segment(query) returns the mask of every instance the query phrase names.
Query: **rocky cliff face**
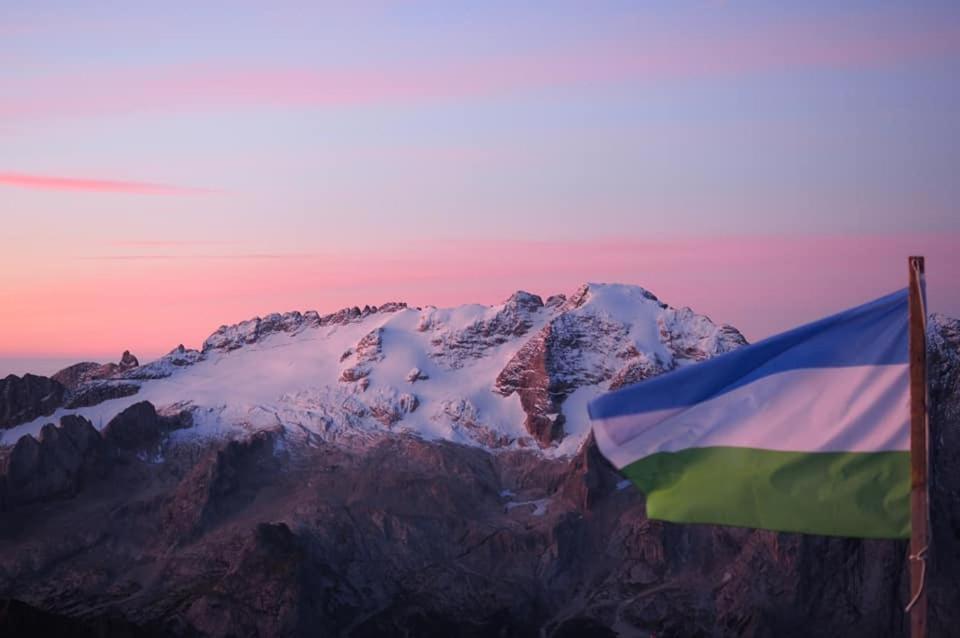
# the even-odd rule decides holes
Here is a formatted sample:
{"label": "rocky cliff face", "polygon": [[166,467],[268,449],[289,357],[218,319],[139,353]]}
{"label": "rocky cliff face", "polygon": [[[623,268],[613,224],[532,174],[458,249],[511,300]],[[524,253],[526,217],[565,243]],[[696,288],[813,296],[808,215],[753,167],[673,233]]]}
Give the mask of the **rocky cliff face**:
{"label": "rocky cliff face", "polygon": [[73,497],[90,481],[108,476],[119,459],[119,452],[135,452],[139,454],[160,453],[161,438],[171,430],[190,426],[189,413],[160,416],[149,402],[141,402],[126,409],[112,419],[100,433],[90,421],[75,415],[61,417],[59,426],[49,423],[42,428],[38,437],[27,435],[20,438],[15,445],[0,456],[0,511],[13,510],[25,505]]}
{"label": "rocky cliff face", "polygon": [[[573,294],[532,338],[526,341],[496,377],[496,390],[506,396],[516,392],[526,415],[525,428],[543,447],[562,438],[566,418],[562,411],[563,401],[580,387],[607,385],[610,390],[669,370],[689,360],[698,361],[729,351],[747,343],[741,334],[729,326],[716,327],[709,319],[686,308],[679,310],[671,308],[643,289],[611,290],[584,285]],[[610,312],[608,304],[589,304],[597,294],[616,298],[614,307],[627,301],[655,313],[658,342],[654,348],[640,346],[634,329],[635,317]],[[522,336],[532,324],[515,322]]]}
{"label": "rocky cliff face", "polygon": [[67,390],[63,385],[49,378],[26,373],[22,378],[12,374],[0,380],[0,429],[6,428],[41,417],[50,416],[62,403]]}
{"label": "rocky cliff face", "polygon": [[[287,353],[268,369],[288,388],[282,401],[235,413],[206,401],[199,389],[190,402],[133,403],[97,430],[94,418],[67,417],[0,451],[0,597],[18,601],[0,604],[0,635],[26,623],[81,635],[101,635],[106,631],[182,636],[414,635],[419,636],[906,636],[906,543],[816,537],[710,526],[668,524],[645,519],[643,497],[606,463],[586,433],[571,456],[547,436],[524,447],[498,419],[511,414],[522,424],[531,415],[518,393],[546,397],[542,414],[570,416],[558,431],[565,441],[577,437],[575,403],[592,392],[717,354],[742,343],[739,333],[668,307],[646,293],[588,290],[542,303],[523,297],[497,308],[450,312],[433,309],[370,313],[294,335],[276,332],[232,350],[174,351],[154,367],[167,376],[143,377],[139,398],[171,379],[193,389],[214,382],[199,373],[213,363],[237,385],[247,365],[279,350]],[[948,636],[960,622],[960,551],[956,550],[960,525],[960,322],[935,316],[930,324],[934,552],[930,580],[932,636]],[[292,389],[284,371],[304,365],[293,352],[330,338],[325,388]],[[437,361],[435,338],[453,345],[467,330],[486,345],[450,347],[451,361]],[[472,377],[486,373],[489,403],[461,388],[460,369]],[[338,379],[343,369],[365,365],[368,387]],[[90,417],[128,399],[116,399],[86,410]],[[513,412],[496,413],[492,406],[515,400]],[[224,414],[243,421],[227,429]]]}

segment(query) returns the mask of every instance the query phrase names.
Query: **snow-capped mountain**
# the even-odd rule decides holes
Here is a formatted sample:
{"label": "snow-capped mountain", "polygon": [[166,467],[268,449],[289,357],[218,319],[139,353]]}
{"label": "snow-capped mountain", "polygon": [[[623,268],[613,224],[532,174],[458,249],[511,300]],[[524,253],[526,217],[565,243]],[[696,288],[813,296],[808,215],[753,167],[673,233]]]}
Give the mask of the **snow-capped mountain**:
{"label": "snow-capped mountain", "polygon": [[[588,432],[584,403],[598,393],[733,349],[744,342],[739,333],[686,309],[673,309],[638,287],[590,284],[568,297],[516,293],[501,305],[416,309],[400,304],[348,309],[326,316],[311,312],[273,315],[219,328],[198,351],[181,347],[144,366],[128,355],[117,364],[77,364],[52,378],[10,375],[0,384],[0,635],[36,626],[43,635],[282,636],[601,636],[902,635],[906,630],[906,551],[903,542],[819,537],[707,525],[675,525],[646,519],[643,496],[603,459]],[[931,635],[948,635],[959,624],[960,554],[948,551],[960,526],[960,320],[934,315],[929,324],[932,527],[937,554],[929,575]]]}
{"label": "snow-capped mountain", "polygon": [[189,410],[195,426],[177,434],[182,437],[208,436],[229,437],[251,431],[282,428],[290,440],[305,442],[366,439],[388,431],[493,448],[514,447],[539,448],[549,455],[573,454],[590,431],[585,406],[597,394],[733,349],[746,342],[739,332],[686,308],[672,308],[641,287],[611,284],[586,284],[567,297],[557,294],[546,299],[520,291],[498,306],[466,305],[454,308],[413,308],[401,303],[345,309],[323,317],[314,311],[267,315],[217,329],[198,351],[179,347],[160,359],[140,366],[126,356],[122,365],[77,364],[58,375],[72,384],[63,408],[5,431],[2,442],[7,445],[68,413],[81,415],[100,427],[128,406],[146,399],[162,412]]}

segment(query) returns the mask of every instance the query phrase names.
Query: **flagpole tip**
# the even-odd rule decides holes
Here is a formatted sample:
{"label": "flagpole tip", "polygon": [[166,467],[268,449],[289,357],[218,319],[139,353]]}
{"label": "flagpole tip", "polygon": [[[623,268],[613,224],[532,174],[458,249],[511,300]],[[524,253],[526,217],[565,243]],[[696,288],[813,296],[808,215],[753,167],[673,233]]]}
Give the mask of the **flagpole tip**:
{"label": "flagpole tip", "polygon": [[922,274],[924,273],[925,263],[924,256],[917,256],[915,255],[908,258],[908,262],[911,268],[915,268]]}

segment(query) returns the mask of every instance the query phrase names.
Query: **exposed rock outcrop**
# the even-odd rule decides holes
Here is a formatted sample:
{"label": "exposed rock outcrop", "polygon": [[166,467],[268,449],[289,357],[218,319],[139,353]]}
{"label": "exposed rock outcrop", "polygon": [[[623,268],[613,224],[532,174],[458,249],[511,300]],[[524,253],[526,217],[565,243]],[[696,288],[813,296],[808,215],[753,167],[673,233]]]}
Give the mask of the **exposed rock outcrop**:
{"label": "exposed rock outcrop", "polygon": [[38,439],[28,435],[20,438],[10,452],[3,469],[4,485],[3,508],[12,508],[31,503],[72,496],[78,492],[86,481],[96,477],[102,478],[109,471],[112,458],[112,451],[89,421],[80,417],[69,415],[61,418],[59,427],[49,424],[43,427]]}
{"label": "exposed rock outcrop", "polygon": [[659,316],[657,322],[661,341],[670,351],[675,361],[702,361],[712,356],[719,355],[748,343],[739,331],[728,325],[716,326],[709,318],[695,313],[687,307],[677,309],[668,308]]}
{"label": "exposed rock outcrop", "polygon": [[465,365],[471,360],[484,356],[488,351],[528,332],[534,324],[535,317],[545,305],[540,297],[524,291],[518,291],[505,301],[503,305],[490,317],[477,320],[464,328],[450,330],[438,316],[435,308],[430,308],[423,311],[418,328],[421,331],[433,330],[434,334],[431,339],[434,350],[431,355],[437,362],[447,367],[456,369]]}
{"label": "exposed rock outcrop", "polygon": [[506,396],[515,392],[519,395],[523,409],[526,414],[525,428],[542,446],[546,446],[563,436],[564,417],[559,407],[566,395],[550,375],[553,368],[550,358],[551,345],[555,340],[555,331],[552,325],[548,325],[535,337],[526,343],[499,374],[496,380],[496,390]]}
{"label": "exposed rock outcrop", "polygon": [[[585,285],[563,302],[559,312],[519,349],[497,376],[494,388],[503,395],[518,394],[526,416],[525,429],[544,447],[564,437],[562,404],[577,388],[609,382],[610,390],[637,382],[668,370],[686,360],[699,361],[744,345],[746,341],[740,333],[728,326],[716,326],[707,317],[693,313],[689,308],[677,310],[664,305],[650,292],[638,287],[598,286]],[[654,335],[636,335],[633,321],[610,314],[605,307],[627,304],[655,321],[659,331]],[[613,297],[614,303],[593,307],[589,302],[594,294]]]}
{"label": "exposed rock outcrop", "polygon": [[382,360],[383,328],[378,327],[368,333],[358,341],[356,345],[345,351],[340,357],[340,361],[343,365],[338,380],[345,383],[356,382],[362,382],[361,390],[365,390],[369,384],[368,378],[375,363]]}
{"label": "exposed rock outcrop", "polygon": [[55,373],[51,378],[60,383],[65,387],[69,389],[73,389],[92,378],[103,366],[103,364],[92,362],[81,362],[69,366]]}
{"label": "exposed rock outcrop", "polygon": [[0,380],[0,429],[7,428],[44,416],[48,416],[63,404],[67,389],[60,383],[53,379],[28,373],[21,377],[11,374]]}
{"label": "exposed rock outcrop", "polygon": [[57,381],[70,390],[74,390],[86,383],[97,380],[117,378],[138,367],[139,363],[138,359],[128,351],[124,351],[118,364],[111,363],[103,364],[92,362],[83,362],[72,365],[57,372],[51,378]]}
{"label": "exposed rock outcrop", "polygon": [[648,354],[639,352],[614,374],[609,383],[609,390],[613,390],[645,380],[666,372],[668,368],[657,353]]}
{"label": "exposed rock outcrop", "polygon": [[87,381],[69,392],[65,398],[64,407],[71,409],[93,406],[108,400],[134,395],[139,391],[140,385],[136,383],[113,381]]}
{"label": "exposed rock outcrop", "polygon": [[72,414],[61,417],[59,425],[47,424],[41,429],[38,437],[27,435],[21,437],[0,459],[0,510],[16,508],[34,503],[74,497],[90,480],[103,478],[112,472],[118,461],[125,461],[125,453],[157,452],[165,435],[172,430],[191,426],[191,414],[183,411],[168,415],[159,415],[150,402],[140,402],[124,410],[110,421],[102,432],[98,432],[89,420]]}
{"label": "exposed rock outcrop", "polygon": [[171,430],[189,427],[191,423],[189,412],[182,412],[172,416],[160,416],[150,402],[142,401],[127,408],[111,419],[101,432],[103,438],[118,449],[125,450],[143,450],[156,448],[164,436]]}
{"label": "exposed rock outcrop", "polygon": [[380,306],[348,307],[334,313],[321,316],[315,311],[300,312],[296,311],[280,314],[274,313],[262,318],[257,317],[232,325],[223,325],[205,340],[202,349],[203,354],[212,351],[229,351],[258,341],[265,336],[276,333],[294,334],[308,327],[319,327],[343,324],[358,320],[375,313],[393,313],[404,309],[408,306],[402,302],[390,302]]}
{"label": "exposed rock outcrop", "polygon": [[391,426],[401,420],[405,414],[413,413],[419,407],[419,401],[415,394],[407,393],[383,392],[374,399],[370,409],[371,415],[385,426]]}
{"label": "exposed rock outcrop", "polygon": [[514,443],[514,439],[504,434],[483,421],[476,406],[467,399],[449,399],[442,402],[433,416],[433,421],[449,423],[451,430],[461,435],[464,440],[477,442],[488,448],[501,448],[509,446]]}
{"label": "exposed rock outcrop", "polygon": [[141,380],[162,379],[170,376],[179,369],[193,365],[205,359],[204,354],[196,350],[185,348],[182,343],[176,348],[157,360],[130,370],[123,374],[124,379]]}
{"label": "exposed rock outcrop", "polygon": [[429,375],[421,370],[420,368],[414,366],[407,374],[405,378],[407,382],[412,383],[429,379]]}
{"label": "exposed rock outcrop", "polygon": [[126,378],[136,378],[139,370],[139,360],[128,351],[124,351],[119,362],[103,364],[92,362],[82,362],[66,367],[55,374],[50,378],[66,389],[59,404],[68,409],[74,409],[93,406],[108,400],[132,395],[139,391],[140,384],[122,381]]}
{"label": "exposed rock outcrop", "polygon": [[357,344],[354,351],[355,356],[358,363],[365,364],[373,363],[382,359],[382,342],[383,328],[376,328],[363,337]]}

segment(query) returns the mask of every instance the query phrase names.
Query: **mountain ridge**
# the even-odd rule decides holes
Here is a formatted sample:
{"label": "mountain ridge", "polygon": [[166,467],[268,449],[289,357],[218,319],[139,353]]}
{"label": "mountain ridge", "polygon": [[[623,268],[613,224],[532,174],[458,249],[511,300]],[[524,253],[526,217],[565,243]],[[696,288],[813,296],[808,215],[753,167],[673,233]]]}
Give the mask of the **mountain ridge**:
{"label": "mountain ridge", "polygon": [[[124,407],[147,399],[162,409],[174,405],[194,411],[197,427],[185,436],[226,436],[280,425],[309,439],[354,438],[353,434],[375,435],[377,431],[398,431],[488,447],[528,447],[568,456],[576,452],[589,430],[584,404],[601,392],[739,347],[747,341],[731,326],[721,326],[687,308],[672,308],[638,285],[584,283],[570,295],[555,295],[547,299],[520,290],[496,306],[469,304],[451,308],[413,308],[402,302],[347,308],[323,316],[313,311],[276,313],[218,327],[198,351],[179,346],[162,358],[140,365],[79,364],[57,374],[71,385],[69,398],[51,417],[80,414],[101,427]],[[0,441],[9,445],[22,434],[38,432],[47,415],[10,428]],[[415,368],[416,385],[407,379]]]}
{"label": "mountain ridge", "polygon": [[[13,636],[30,629],[99,636],[105,631],[174,636],[378,635],[567,637],[572,636],[904,636],[909,592],[905,542],[821,537],[706,525],[677,525],[646,519],[643,497],[606,462],[589,434],[541,447],[525,429],[521,392],[567,393],[559,413],[547,402],[543,414],[575,414],[591,391],[609,387],[631,371],[656,373],[668,350],[687,366],[722,336],[696,329],[682,310],[680,333],[658,302],[644,300],[645,323],[636,333],[593,311],[564,315],[589,305],[566,298],[543,302],[524,297],[504,313],[504,306],[391,313],[384,324],[367,318],[325,327],[320,335],[275,333],[225,352],[176,349],[155,370],[132,368],[120,380],[93,380],[93,384],[141,381],[139,393],[63,414],[0,452],[0,634]],[[960,564],[955,532],[960,526],[960,321],[934,314],[929,323],[932,530],[935,559],[928,564],[931,636],[947,636],[959,624]],[[421,390],[483,371],[479,386],[494,401],[511,401],[516,429],[531,440],[523,447],[504,430],[485,429],[484,405]],[[247,389],[279,376],[280,401],[237,411],[204,404],[203,383],[215,383],[208,396],[223,397],[218,375],[191,375],[207,366]],[[310,362],[319,351],[329,356],[322,371],[327,390],[289,388],[287,359]],[[463,439],[463,443],[396,426],[432,405]],[[193,401],[151,404],[151,383],[195,382]],[[585,334],[603,343],[603,350],[568,359]],[[342,371],[366,367],[364,373],[339,381]],[[400,400],[403,393],[424,398],[424,406]],[[247,423],[222,424],[223,417],[243,416]],[[563,452],[564,441],[579,443],[572,455]],[[424,367],[407,367],[415,353]],[[402,384],[392,395],[385,380]]]}

